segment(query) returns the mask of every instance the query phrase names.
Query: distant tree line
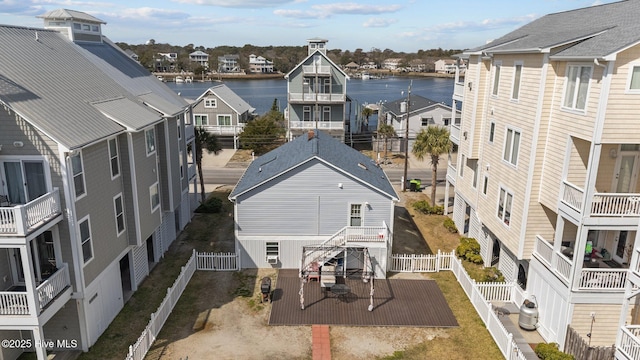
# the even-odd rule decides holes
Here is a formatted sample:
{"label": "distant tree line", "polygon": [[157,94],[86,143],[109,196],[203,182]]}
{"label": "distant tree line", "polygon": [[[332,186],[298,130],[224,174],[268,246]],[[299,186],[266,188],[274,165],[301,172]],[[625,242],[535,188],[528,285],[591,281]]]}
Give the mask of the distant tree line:
{"label": "distant tree line", "polygon": [[[218,66],[218,57],[229,54],[234,55],[239,55],[240,68],[249,69],[249,55],[253,54],[264,57],[274,63],[275,70],[285,73],[289,72],[307,56],[307,46],[256,46],[248,44],[241,47],[235,46],[220,46],[213,48],[207,48],[191,44],[180,46],[163,43],[157,43],[152,39],[145,44],[134,45],[121,42],[116,44],[124,50],[129,49],[138,55],[140,63],[151,71],[155,70],[155,61],[158,57],[157,53],[177,53],[177,60],[172,64],[177,71],[191,71],[197,74],[202,73],[205,69],[189,60],[189,54],[199,50],[209,54],[209,70],[216,70]],[[416,53],[396,52],[390,49],[381,50],[377,48],[373,48],[368,51],[358,48],[353,51],[338,49],[328,49],[327,54],[332,61],[339,65],[345,65],[352,62],[361,65],[372,62],[380,68],[385,59],[392,58],[401,58],[405,67],[413,60],[421,60],[428,63],[439,59],[448,58],[455,54],[462,52],[462,50],[445,50],[441,48],[425,50],[420,50]]]}

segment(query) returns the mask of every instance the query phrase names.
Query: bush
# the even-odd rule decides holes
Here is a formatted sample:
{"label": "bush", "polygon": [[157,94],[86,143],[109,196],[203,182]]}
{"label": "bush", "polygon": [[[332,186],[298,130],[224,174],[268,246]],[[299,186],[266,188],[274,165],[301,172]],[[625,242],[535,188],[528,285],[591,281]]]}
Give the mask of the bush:
{"label": "bush", "polygon": [[474,238],[462,237],[460,241],[460,245],[456,248],[456,252],[457,256],[465,260],[473,263],[478,264],[482,263],[482,259],[480,255],[480,246],[478,242]]}
{"label": "bush", "polygon": [[443,215],[444,213],[444,207],[442,206],[431,206],[431,204],[425,200],[421,200],[413,203],[413,208],[417,211],[418,211],[424,214],[433,215]]}
{"label": "bush", "polygon": [[218,198],[214,197],[212,197],[208,199],[198,207],[195,211],[197,213],[217,213],[221,212],[223,207],[222,200]]}
{"label": "bush", "polygon": [[574,356],[561,352],[558,348],[558,343],[540,343],[535,347],[535,352],[538,357],[543,360],[575,360]]}
{"label": "bush", "polygon": [[504,277],[500,270],[494,267],[487,267],[483,269],[481,277],[480,282],[504,282]]}
{"label": "bush", "polygon": [[443,225],[449,232],[453,233],[457,233],[458,231],[454,221],[450,218],[446,218],[443,223]]}

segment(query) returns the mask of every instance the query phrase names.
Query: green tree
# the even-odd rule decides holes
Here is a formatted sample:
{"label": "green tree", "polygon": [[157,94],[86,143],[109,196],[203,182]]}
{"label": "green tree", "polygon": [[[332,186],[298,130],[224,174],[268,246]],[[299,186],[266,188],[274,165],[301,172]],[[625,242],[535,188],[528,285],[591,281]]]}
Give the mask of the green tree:
{"label": "green tree", "polygon": [[378,136],[382,137],[384,140],[384,160],[386,161],[387,157],[388,139],[397,136],[396,132],[393,126],[389,124],[381,124],[378,130]]}
{"label": "green tree", "polygon": [[205,150],[210,154],[212,153],[216,155],[222,150],[220,143],[215,135],[207,131],[202,127],[195,127],[195,160],[199,177],[201,189],[201,202],[204,203],[206,199],[205,192],[202,168],[202,157]]}
{"label": "green tree", "polygon": [[417,136],[416,140],[413,145],[412,152],[418,159],[422,160],[426,155],[430,156],[432,168],[431,191],[431,202],[432,206],[435,206],[436,189],[437,179],[437,171],[441,154],[447,154],[451,149],[450,135],[449,131],[446,127],[436,126],[429,126],[425,129],[423,128]]}
{"label": "green tree", "polygon": [[254,120],[247,123],[239,135],[240,144],[243,149],[250,149],[258,155],[263,154],[279,146],[284,140],[285,130],[283,126],[284,120],[283,114],[276,110],[271,110],[264,115],[259,117]]}
{"label": "green tree", "polygon": [[363,108],[362,106],[361,114],[364,118],[365,116],[365,125],[366,129],[368,129],[369,121],[370,116],[373,115],[374,111],[369,107],[368,106],[364,106]]}

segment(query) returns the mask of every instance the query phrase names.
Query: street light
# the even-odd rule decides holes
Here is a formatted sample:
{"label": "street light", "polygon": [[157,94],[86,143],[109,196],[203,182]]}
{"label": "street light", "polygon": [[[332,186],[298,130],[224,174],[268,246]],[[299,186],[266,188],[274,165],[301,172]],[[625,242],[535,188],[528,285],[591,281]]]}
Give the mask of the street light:
{"label": "street light", "polygon": [[406,192],[407,173],[408,169],[408,151],[409,145],[408,141],[409,131],[409,127],[410,105],[410,100],[412,80],[411,80],[408,88],[408,92],[406,109],[406,113],[407,117],[406,118],[405,141],[405,150],[404,173],[402,187],[401,187],[403,192]]}

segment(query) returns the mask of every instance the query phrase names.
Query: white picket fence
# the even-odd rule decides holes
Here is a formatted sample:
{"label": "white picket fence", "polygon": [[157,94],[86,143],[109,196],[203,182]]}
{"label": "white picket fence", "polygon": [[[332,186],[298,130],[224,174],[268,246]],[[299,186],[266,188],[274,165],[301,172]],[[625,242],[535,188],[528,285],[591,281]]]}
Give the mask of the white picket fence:
{"label": "white picket fence", "polygon": [[235,271],[239,270],[238,263],[238,255],[235,253],[195,253],[197,261],[197,270],[220,271]]}
{"label": "white picket fence", "polygon": [[167,289],[167,294],[155,313],[152,313],[150,321],[141,335],[135,343],[129,347],[129,351],[125,359],[128,360],[142,360],[148,352],[160,331],[183,292],[191,278],[196,270],[196,253],[194,249],[193,255],[182,268],[180,274],[176,279],[171,287]]}
{"label": "white picket fence", "polygon": [[525,295],[516,282],[504,283],[478,283],[469,276],[461,262],[455,255],[454,250],[450,253],[443,253],[439,252],[435,255],[393,254],[391,258],[391,272],[438,272],[444,270],[452,271],[495,341],[505,358],[511,360],[525,360],[526,358],[513,339],[513,335],[505,329],[490,301],[512,302],[518,304],[524,301]]}

